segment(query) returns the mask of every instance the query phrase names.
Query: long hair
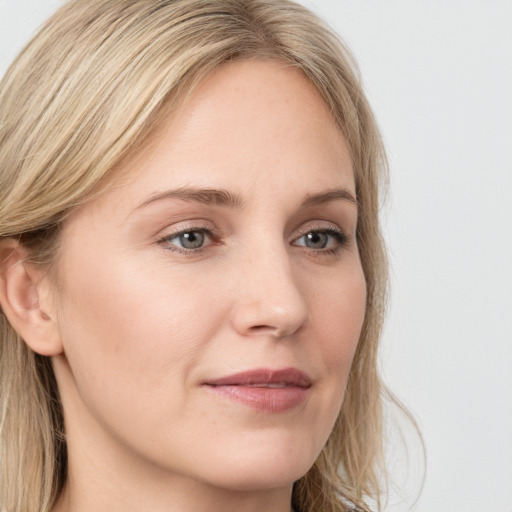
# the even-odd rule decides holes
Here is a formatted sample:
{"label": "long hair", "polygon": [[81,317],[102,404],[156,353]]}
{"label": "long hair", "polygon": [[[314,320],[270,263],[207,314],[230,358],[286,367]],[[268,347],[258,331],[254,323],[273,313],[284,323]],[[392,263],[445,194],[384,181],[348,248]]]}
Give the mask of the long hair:
{"label": "long hair", "polygon": [[[59,229],[68,214],[109,183],[119,162],[137,150],[186,94],[217,66],[239,59],[278,59],[301,70],[318,89],[347,140],[352,159],[359,210],[357,241],[367,286],[366,314],[340,413],[329,440],[311,469],[294,485],[293,504],[301,512],[340,512],[355,507],[368,512],[367,498],[380,502],[385,471],[382,452],[382,401],[385,391],[378,373],[377,351],[386,302],[387,262],[379,227],[379,191],[386,178],[386,159],[376,121],[366,99],[357,67],[348,50],[330,28],[306,9],[288,0],[72,0],[57,11],[13,63],[0,85],[0,238],[16,237],[29,249],[31,262],[50,268],[59,240]],[[51,360],[29,350],[0,310],[0,510],[12,512],[49,512],[65,485],[67,466],[63,414]]]}

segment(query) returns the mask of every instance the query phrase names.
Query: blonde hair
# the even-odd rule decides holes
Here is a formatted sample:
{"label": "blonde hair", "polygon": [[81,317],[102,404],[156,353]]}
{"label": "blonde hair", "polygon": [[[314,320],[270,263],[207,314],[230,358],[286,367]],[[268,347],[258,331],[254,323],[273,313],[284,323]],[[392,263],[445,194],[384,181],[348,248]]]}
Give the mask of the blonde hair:
{"label": "blonde hair", "polygon": [[[382,481],[385,471],[382,453],[382,399],[385,391],[378,374],[377,350],[386,303],[387,263],[378,221],[380,184],[385,178],[386,160],[376,122],[366,99],[354,60],[339,38],[311,12],[289,0],[75,0],[66,4],[50,19],[12,65],[0,85],[0,237],[17,237],[29,250],[34,264],[51,265],[59,235],[59,228],[71,210],[86,202],[95,191],[105,186],[119,162],[137,149],[184,95],[213,69],[235,59],[279,59],[302,70],[321,93],[348,142],[353,162],[359,210],[357,238],[368,290],[364,325],[350,374],[343,406],[331,436],[311,470],[294,485],[293,503],[300,512],[340,512],[355,506],[367,512],[367,497],[380,504]],[[35,512],[51,510],[66,480],[66,447],[63,418],[59,395],[50,360],[31,351],[0,312],[1,337],[0,348],[0,501],[2,511]]]}

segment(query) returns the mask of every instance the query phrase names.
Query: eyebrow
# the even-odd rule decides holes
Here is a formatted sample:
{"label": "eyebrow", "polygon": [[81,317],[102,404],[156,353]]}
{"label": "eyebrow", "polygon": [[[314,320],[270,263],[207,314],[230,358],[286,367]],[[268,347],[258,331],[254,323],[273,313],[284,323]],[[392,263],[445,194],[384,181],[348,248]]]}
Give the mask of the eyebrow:
{"label": "eyebrow", "polygon": [[238,195],[223,189],[215,189],[187,187],[185,187],[154,194],[140,204],[137,209],[144,207],[151,203],[165,199],[178,199],[190,202],[196,202],[204,204],[227,207],[237,209],[241,209],[244,204],[243,199]]}
{"label": "eyebrow", "polygon": [[326,191],[318,193],[308,194],[302,202],[302,206],[315,206],[319,205],[336,200],[344,200],[349,202],[358,207],[358,203],[356,198],[352,192],[346,189],[331,189]]}
{"label": "eyebrow", "polygon": [[[136,209],[142,208],[152,203],[162,200],[177,199],[185,201],[231,208],[236,209],[242,209],[245,203],[241,196],[237,194],[224,189],[194,188],[196,187],[183,187],[176,189],[170,190],[152,195],[141,203]],[[337,200],[344,200],[357,206],[357,200],[351,191],[342,188],[340,189],[330,189],[317,193],[313,193],[307,194],[301,204],[301,207],[316,206]]]}

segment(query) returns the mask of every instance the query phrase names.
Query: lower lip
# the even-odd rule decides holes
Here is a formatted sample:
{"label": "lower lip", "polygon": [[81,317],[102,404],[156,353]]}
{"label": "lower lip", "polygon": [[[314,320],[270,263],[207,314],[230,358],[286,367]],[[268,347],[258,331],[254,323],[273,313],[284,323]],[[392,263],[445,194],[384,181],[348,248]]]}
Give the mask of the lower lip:
{"label": "lower lip", "polygon": [[308,392],[308,388],[297,386],[292,386],[279,388],[261,387],[237,385],[220,385],[216,386],[207,386],[211,391],[223,397],[263,412],[276,413],[285,411],[299,406],[306,400]]}

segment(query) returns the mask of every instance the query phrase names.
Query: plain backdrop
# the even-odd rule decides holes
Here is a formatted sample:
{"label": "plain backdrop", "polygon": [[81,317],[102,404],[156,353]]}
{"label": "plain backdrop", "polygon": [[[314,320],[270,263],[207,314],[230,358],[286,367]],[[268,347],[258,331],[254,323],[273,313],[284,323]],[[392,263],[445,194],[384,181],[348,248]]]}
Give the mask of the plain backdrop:
{"label": "plain backdrop", "polygon": [[[393,494],[385,512],[412,510],[420,512],[512,512],[512,54],[512,0],[300,0],[325,18],[341,35],[358,59],[368,94],[382,128],[390,159],[391,174],[390,201],[384,212],[384,225],[391,256],[392,274],[391,309],[383,342],[382,365],[386,381],[416,416],[424,437],[427,451],[426,477],[422,496],[414,503],[414,486],[421,477],[420,451],[411,432],[404,432],[405,439],[412,447],[408,464],[392,453],[395,478],[405,491]],[[0,75],[42,21],[62,2],[55,0],[0,0]]]}

